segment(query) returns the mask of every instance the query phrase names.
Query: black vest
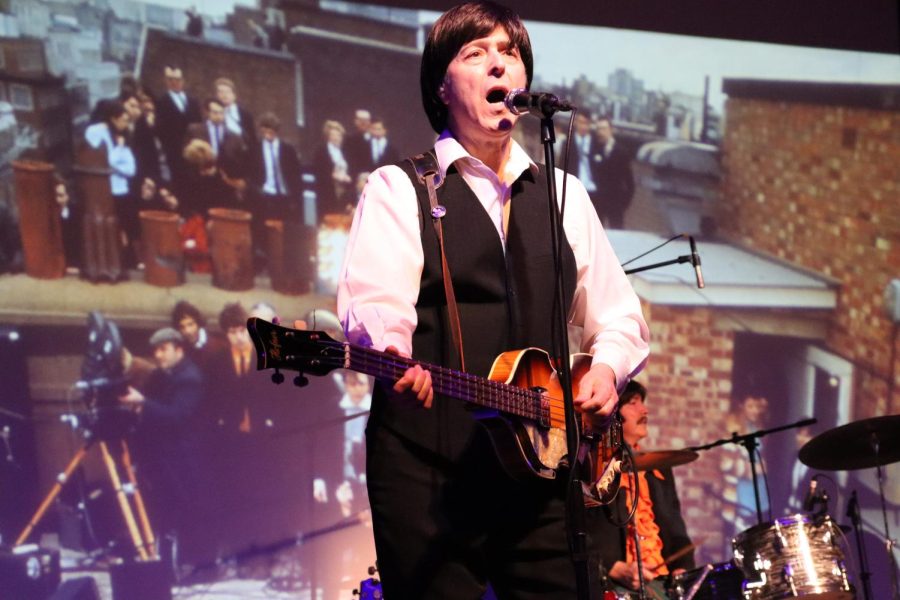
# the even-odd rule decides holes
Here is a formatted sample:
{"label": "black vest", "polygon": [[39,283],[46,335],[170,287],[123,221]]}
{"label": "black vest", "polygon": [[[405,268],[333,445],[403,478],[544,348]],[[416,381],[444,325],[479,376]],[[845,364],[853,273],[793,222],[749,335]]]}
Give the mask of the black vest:
{"label": "black vest", "polygon": [[[442,221],[445,248],[459,311],[467,372],[486,377],[497,355],[505,351],[537,346],[550,352],[552,340],[551,324],[555,290],[545,171],[526,170],[513,185],[506,252],[490,217],[455,167],[451,165],[437,199],[448,210]],[[421,238],[424,262],[416,308],[418,323],[413,335],[413,357],[420,361],[459,369],[459,360],[450,332],[437,236],[431,221],[431,209],[426,187],[419,184],[410,161],[398,163],[410,178],[416,190],[421,218]],[[369,426],[384,425],[412,442],[455,461],[471,443],[476,431],[475,420],[462,400],[436,396],[431,410],[399,401],[376,389]],[[568,242],[564,237],[562,262],[565,277],[566,314],[571,305],[576,283],[575,257]]]}

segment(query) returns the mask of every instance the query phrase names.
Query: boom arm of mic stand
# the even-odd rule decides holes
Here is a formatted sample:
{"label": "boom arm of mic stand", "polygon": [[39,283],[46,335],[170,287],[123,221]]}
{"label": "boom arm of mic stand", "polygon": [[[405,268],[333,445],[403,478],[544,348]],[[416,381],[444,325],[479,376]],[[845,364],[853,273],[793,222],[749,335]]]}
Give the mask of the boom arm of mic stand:
{"label": "boom arm of mic stand", "polygon": [[675,264],[692,263],[692,259],[691,255],[683,255],[670,260],[625,270],[625,274],[628,275],[640,272],[658,268]]}
{"label": "boom arm of mic stand", "polygon": [[747,451],[751,469],[751,474],[754,493],[755,505],[758,523],[763,523],[761,503],[757,478],[755,453],[758,447],[758,439],[772,433],[788,429],[802,427],[816,423],[817,419],[813,418],[799,421],[795,423],[766,430],[762,430],[743,435],[739,435],[735,432],[732,437],[719,440],[703,446],[687,448],[695,451],[707,449],[728,443],[733,443],[742,445]]}
{"label": "boom arm of mic stand", "polygon": [[817,418],[804,419],[794,423],[765,430],[760,430],[752,432],[748,434],[740,435],[735,434],[731,437],[718,440],[704,445],[687,447],[686,450],[698,451],[707,450],[724,444],[733,443],[742,444],[745,440],[753,438],[760,438],[770,434],[782,431],[788,429],[803,427],[817,423]]}

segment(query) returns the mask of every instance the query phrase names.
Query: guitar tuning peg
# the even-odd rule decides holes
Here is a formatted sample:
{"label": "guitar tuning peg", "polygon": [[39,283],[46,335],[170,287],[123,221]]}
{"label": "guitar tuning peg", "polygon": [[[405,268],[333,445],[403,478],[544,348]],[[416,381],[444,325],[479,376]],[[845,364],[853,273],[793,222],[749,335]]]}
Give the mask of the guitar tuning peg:
{"label": "guitar tuning peg", "polygon": [[367,570],[368,574],[371,576],[375,575],[375,574],[377,571],[375,567],[373,566],[369,566]]}
{"label": "guitar tuning peg", "polygon": [[272,382],[278,385],[282,384],[285,380],[285,376],[276,368],[275,371],[271,376]]}
{"label": "guitar tuning peg", "polygon": [[275,325],[280,325],[281,321],[281,319],[277,316],[273,316],[272,319],[272,323]]}
{"label": "guitar tuning peg", "polygon": [[295,386],[299,387],[303,387],[308,386],[309,382],[308,378],[301,373],[294,377],[293,382]]}

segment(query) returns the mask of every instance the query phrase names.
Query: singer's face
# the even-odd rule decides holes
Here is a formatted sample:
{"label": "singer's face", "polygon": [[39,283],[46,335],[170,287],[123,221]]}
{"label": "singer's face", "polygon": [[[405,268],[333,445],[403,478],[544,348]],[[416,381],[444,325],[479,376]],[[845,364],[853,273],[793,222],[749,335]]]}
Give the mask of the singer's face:
{"label": "singer's face", "polygon": [[505,107],[504,100],[509,90],[526,87],[527,81],[526,70],[518,49],[511,47],[508,34],[504,28],[498,26],[486,37],[473,40],[463,46],[448,66],[440,96],[448,108],[448,124],[452,132],[464,142],[468,140],[487,140],[511,136],[512,128],[518,118]]}
{"label": "singer's face", "polygon": [[623,404],[620,409],[620,413],[623,421],[623,437],[630,445],[634,445],[647,436],[648,411],[640,395],[635,393],[630,399]]}

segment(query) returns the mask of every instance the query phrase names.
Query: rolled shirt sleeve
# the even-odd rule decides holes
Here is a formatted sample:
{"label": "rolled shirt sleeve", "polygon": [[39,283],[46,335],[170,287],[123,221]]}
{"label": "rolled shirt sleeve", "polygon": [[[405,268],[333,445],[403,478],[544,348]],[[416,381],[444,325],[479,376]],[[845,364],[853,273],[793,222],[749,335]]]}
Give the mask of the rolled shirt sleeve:
{"label": "rolled shirt sleeve", "polygon": [[[640,303],[612,248],[586,191],[578,179],[571,175],[568,179],[566,207],[563,221],[566,235],[575,255],[577,270],[576,290],[569,316],[569,323],[583,328],[581,351],[592,355],[592,364],[606,364],[613,369],[619,387],[643,368],[649,354],[649,329],[643,316]],[[557,185],[561,187],[562,171],[558,170]]]}
{"label": "rolled shirt sleeve", "polygon": [[412,335],[418,322],[415,310],[424,260],[421,244],[418,202],[412,182],[398,166],[385,166],[370,175],[357,208],[346,251],[338,288],[337,307],[349,341],[381,350],[393,345],[404,355],[410,356],[412,352]]}

